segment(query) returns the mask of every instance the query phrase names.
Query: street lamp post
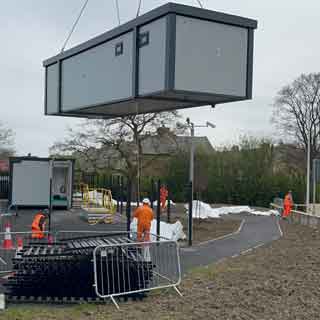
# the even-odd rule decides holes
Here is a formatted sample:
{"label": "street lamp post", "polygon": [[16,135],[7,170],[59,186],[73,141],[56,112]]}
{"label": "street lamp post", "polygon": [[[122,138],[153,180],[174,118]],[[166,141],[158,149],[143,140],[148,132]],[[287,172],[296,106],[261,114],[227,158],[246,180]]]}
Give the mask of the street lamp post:
{"label": "street lamp post", "polygon": [[188,240],[190,247],[192,244],[192,210],[193,206],[194,186],[194,151],[195,147],[194,145],[195,127],[208,127],[213,128],[217,127],[213,124],[207,121],[205,125],[196,125],[192,122],[190,121],[190,117],[186,119],[188,125],[190,129],[190,135],[191,139],[190,144],[190,161],[189,182],[191,187],[191,191],[190,199],[191,205],[189,210],[188,225],[188,232],[189,242]]}
{"label": "street lamp post", "polygon": [[[205,125],[196,125],[192,122],[191,122],[189,118],[186,119],[187,123],[190,129],[191,136],[190,149],[190,164],[189,179],[193,186],[194,179],[194,141],[195,131],[195,127],[199,128],[202,127],[209,127],[213,129],[217,127],[216,126],[210,122],[208,120]],[[192,200],[193,198],[193,187],[192,188]]]}
{"label": "street lamp post", "polygon": [[308,136],[307,154],[307,180],[306,197],[306,211],[309,212],[310,200],[310,162],[311,144],[311,131],[310,134]]}
{"label": "street lamp post", "polygon": [[193,204],[193,195],[194,185],[193,187],[194,181],[194,132],[195,134],[194,126],[195,128],[194,123],[190,122],[191,141],[190,144],[190,167],[189,178],[191,185],[191,200]]}

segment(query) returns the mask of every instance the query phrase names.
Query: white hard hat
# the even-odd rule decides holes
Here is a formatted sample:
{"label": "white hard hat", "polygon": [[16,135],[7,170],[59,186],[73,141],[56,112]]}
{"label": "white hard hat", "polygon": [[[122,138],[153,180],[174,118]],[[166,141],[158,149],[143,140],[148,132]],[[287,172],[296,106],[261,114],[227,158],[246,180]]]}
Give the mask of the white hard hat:
{"label": "white hard hat", "polygon": [[150,200],[148,198],[144,198],[142,202],[143,204],[147,204],[150,205]]}

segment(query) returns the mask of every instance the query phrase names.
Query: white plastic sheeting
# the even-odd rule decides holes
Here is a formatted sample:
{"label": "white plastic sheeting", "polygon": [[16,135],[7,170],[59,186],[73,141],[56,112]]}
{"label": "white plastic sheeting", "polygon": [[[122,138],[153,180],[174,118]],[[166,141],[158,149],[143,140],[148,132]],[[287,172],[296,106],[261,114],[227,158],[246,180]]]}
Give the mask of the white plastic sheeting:
{"label": "white plastic sheeting", "polygon": [[[136,201],[132,201],[131,203],[131,207],[135,207],[137,206],[137,202]],[[175,206],[177,204],[171,200],[170,199],[170,204],[171,206]],[[157,201],[154,201],[153,203],[155,208],[157,205]],[[113,199],[114,204],[117,204],[117,200]],[[125,201],[123,201],[123,205],[126,206],[127,202]],[[139,202],[139,206],[142,206],[143,205],[142,202]],[[166,203],[166,207],[168,203],[168,202],[167,200]]]}
{"label": "white plastic sheeting", "polygon": [[[171,206],[175,206],[177,204],[171,200],[170,199],[170,204]],[[155,206],[157,206],[157,201],[154,201],[153,204]],[[166,207],[168,204],[168,200],[166,200]]]}
{"label": "white plastic sheeting", "polygon": [[[135,201],[136,202],[131,202],[131,207],[136,207],[137,206],[137,202]],[[125,206],[127,205],[127,202],[125,201],[122,202],[124,207]],[[142,206],[143,205],[142,202],[139,202],[139,206]],[[116,199],[115,201],[114,199],[116,205],[117,202]],[[120,205],[120,202],[119,203]]]}
{"label": "white plastic sheeting", "polygon": [[[177,223],[171,224],[160,221],[160,236],[167,239],[175,241],[182,240],[186,238],[186,236],[183,231],[183,226],[180,221],[175,222]],[[154,218],[154,220],[152,220],[150,232],[152,234],[150,238],[151,242],[156,240],[156,235],[155,237],[157,230],[157,222]],[[134,218],[131,223],[130,226],[130,231],[133,232],[137,232],[137,220],[138,219]],[[165,240],[163,239],[159,238],[161,239],[159,240]]]}
{"label": "white plastic sheeting", "polygon": [[[92,190],[94,191],[90,191],[89,194],[90,199],[96,199],[97,203],[102,206],[103,201],[102,200],[102,193],[97,191],[98,190]],[[131,202],[131,207],[137,206],[137,202]],[[112,203],[115,205],[117,205],[117,201],[116,199],[112,199]],[[124,200],[123,202],[123,206],[126,206],[126,202]],[[141,206],[142,204],[140,201],[139,205]]]}
{"label": "white plastic sheeting", "polygon": [[[275,210],[260,211],[253,209],[248,206],[235,206],[225,207],[213,208],[208,204],[194,199],[193,204],[193,210],[192,212],[193,218],[207,219],[208,218],[218,218],[223,215],[230,214],[249,213],[255,215],[262,215],[266,216],[275,215],[279,215],[279,212]],[[188,205],[186,203],[185,208],[188,213]]]}

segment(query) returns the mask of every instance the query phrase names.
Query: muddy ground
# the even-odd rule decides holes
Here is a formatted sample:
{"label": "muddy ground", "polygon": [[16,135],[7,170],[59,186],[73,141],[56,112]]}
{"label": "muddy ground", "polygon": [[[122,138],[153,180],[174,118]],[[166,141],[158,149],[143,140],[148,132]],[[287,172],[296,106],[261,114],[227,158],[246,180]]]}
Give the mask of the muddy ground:
{"label": "muddy ground", "polygon": [[[240,225],[241,221],[237,219],[233,219],[228,216],[225,218],[220,218],[198,219],[193,219],[193,243],[196,244],[205,241],[217,238],[237,231]],[[186,235],[188,235],[188,220],[187,215],[184,210],[183,205],[178,204],[171,214],[171,222],[173,223],[178,220],[183,224],[183,229]]]}
{"label": "muddy ground", "polygon": [[241,256],[224,260],[222,262],[192,271],[184,279],[180,288],[183,294],[183,298],[179,297],[172,289],[151,294],[142,302],[120,303],[121,309],[119,313],[111,303],[104,306],[84,305],[70,307],[10,306],[8,310],[0,315],[0,319],[12,320],[29,319],[35,320],[42,319],[63,320],[84,319],[147,319],[151,317],[155,319],[194,319],[245,320],[250,319],[265,320],[320,319],[320,232],[306,227],[282,223],[284,237],[279,240]]}
{"label": "muddy ground", "polygon": [[[193,219],[193,244],[194,244],[223,236],[237,231],[239,227],[241,222],[240,220],[224,219],[221,218],[215,219],[210,218],[205,220]],[[186,235],[187,235],[188,225],[188,219],[181,219],[182,224],[183,224]]]}

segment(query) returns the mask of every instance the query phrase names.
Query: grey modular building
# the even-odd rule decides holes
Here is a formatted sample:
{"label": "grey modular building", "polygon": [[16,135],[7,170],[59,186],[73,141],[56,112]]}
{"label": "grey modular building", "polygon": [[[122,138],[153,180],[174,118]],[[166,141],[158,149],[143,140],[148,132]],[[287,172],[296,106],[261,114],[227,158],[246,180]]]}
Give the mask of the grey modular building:
{"label": "grey modular building", "polygon": [[253,55],[254,31],[257,27],[256,20],[178,4],[168,3],[118,27],[77,46],[48,59],[43,62],[45,69],[45,114],[76,117],[109,118],[133,114],[170,110],[252,99]]}

